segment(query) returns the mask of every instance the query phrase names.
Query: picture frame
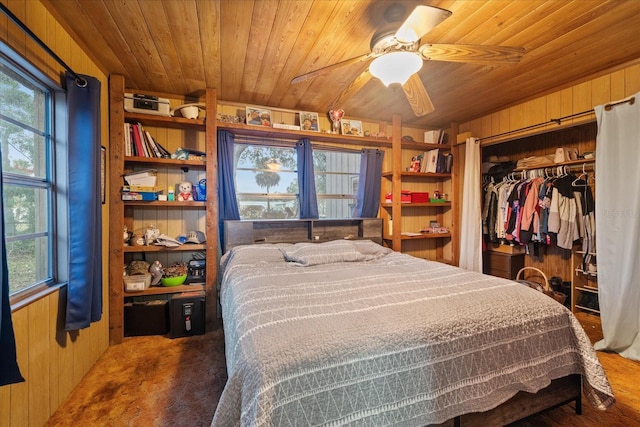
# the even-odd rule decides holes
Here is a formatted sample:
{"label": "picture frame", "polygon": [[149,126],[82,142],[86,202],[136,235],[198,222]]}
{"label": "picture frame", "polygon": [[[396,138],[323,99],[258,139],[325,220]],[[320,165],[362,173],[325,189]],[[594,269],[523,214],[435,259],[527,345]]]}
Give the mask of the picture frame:
{"label": "picture frame", "polygon": [[254,107],[246,107],[246,124],[249,125],[271,127],[271,111],[267,109],[258,108]]}
{"label": "picture frame", "polygon": [[358,120],[342,119],[341,122],[341,133],[344,135],[363,136],[362,122]]}
{"label": "picture frame", "polygon": [[104,204],[106,203],[106,147],[101,146],[100,157],[100,177],[101,203]]}
{"label": "picture frame", "polygon": [[298,113],[300,129],[308,131],[319,132],[319,120],[318,113],[312,112],[301,111]]}

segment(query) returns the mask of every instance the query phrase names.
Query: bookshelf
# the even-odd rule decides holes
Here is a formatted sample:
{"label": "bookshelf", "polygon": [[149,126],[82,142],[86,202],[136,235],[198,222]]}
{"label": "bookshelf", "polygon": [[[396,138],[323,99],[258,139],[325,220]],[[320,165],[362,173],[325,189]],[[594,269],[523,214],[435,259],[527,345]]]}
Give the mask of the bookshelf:
{"label": "bookshelf", "polygon": [[[436,149],[442,154],[447,155],[452,153],[452,145],[448,144],[402,141],[400,133],[401,121],[399,116],[393,115],[392,147],[388,151],[387,170],[383,172],[381,191],[381,216],[385,225],[383,238],[387,245],[393,249],[419,257],[452,264],[457,264],[457,230],[454,223],[456,204],[454,180],[454,173],[406,171],[413,158]],[[446,202],[438,201],[401,202],[401,192],[406,190],[413,192],[428,192],[430,200],[437,189],[442,195],[447,194]],[[421,233],[433,221],[446,228],[448,232]],[[391,202],[386,202],[384,196],[389,193],[393,194]],[[456,135],[449,135],[448,141],[455,140]],[[459,160],[453,159],[454,168]],[[443,135],[442,131],[437,131],[441,139]],[[391,234],[388,224],[392,221]]]}
{"label": "bookshelf", "polygon": [[[109,262],[109,339],[111,344],[121,343],[124,337],[124,303],[137,299],[169,298],[174,294],[190,291],[204,290],[206,297],[206,329],[210,330],[218,326],[217,315],[217,244],[218,240],[216,182],[216,120],[190,119],[128,112],[124,111],[124,97],[126,92],[124,78],[118,75],[111,75],[109,82],[110,133],[109,152],[109,189],[110,211]],[[206,262],[206,274],[202,283],[169,287],[155,286],[138,292],[124,292],[123,269],[131,260],[160,261],[164,267],[176,262],[186,262],[198,253],[202,253]],[[206,179],[206,201],[123,201],[120,194],[124,174],[149,168],[158,169],[158,182],[165,190],[181,181],[197,182],[201,179]],[[126,147],[125,123],[140,123],[169,153],[183,146],[206,153],[206,160],[182,160],[167,158],[134,156]],[[134,246],[125,245],[123,237],[124,227],[135,233],[151,224],[172,237],[194,230],[204,231],[207,242],[200,244],[187,244],[174,248],[150,245]],[[207,112],[210,117],[216,117],[216,92],[208,88],[203,98],[210,107]]]}

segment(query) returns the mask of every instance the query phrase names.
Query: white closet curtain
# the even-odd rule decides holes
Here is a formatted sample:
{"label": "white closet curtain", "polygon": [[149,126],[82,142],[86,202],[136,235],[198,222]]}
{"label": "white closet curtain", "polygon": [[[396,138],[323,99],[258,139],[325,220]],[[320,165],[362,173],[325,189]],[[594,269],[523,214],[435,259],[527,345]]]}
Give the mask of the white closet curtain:
{"label": "white closet curtain", "polygon": [[635,103],[626,102],[613,106],[608,112],[603,105],[595,107],[598,127],[595,170],[596,174],[596,239],[599,302],[604,339],[595,344],[595,349],[614,351],[629,359],[640,360],[640,263],[638,259],[640,246],[640,92],[634,95]]}
{"label": "white closet curtain", "polygon": [[462,191],[462,223],[460,229],[460,259],[459,266],[465,269],[473,271],[482,272],[482,231],[481,208],[481,173],[480,150],[479,140],[475,138],[467,138],[466,142],[464,175],[463,179],[464,187]]}

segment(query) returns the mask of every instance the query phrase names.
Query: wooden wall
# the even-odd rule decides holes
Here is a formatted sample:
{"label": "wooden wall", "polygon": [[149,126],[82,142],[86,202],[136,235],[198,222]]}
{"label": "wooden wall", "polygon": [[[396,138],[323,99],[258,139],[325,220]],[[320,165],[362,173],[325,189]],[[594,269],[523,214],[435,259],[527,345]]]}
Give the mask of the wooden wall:
{"label": "wooden wall", "polygon": [[[580,153],[595,151],[597,130],[594,113],[585,114],[556,123],[551,120],[592,110],[594,106],[616,101],[630,96],[640,91],[640,60],[625,66],[585,80],[570,86],[487,115],[472,121],[460,124],[460,131],[469,133],[475,137],[481,138],[482,156],[484,160],[491,155],[503,155],[514,161],[529,156],[535,156],[554,153],[557,147],[577,148]],[[566,281],[571,280],[570,251],[541,245],[540,256],[525,255],[525,265],[541,269],[548,277],[559,276]],[[520,132],[510,133],[523,128],[533,126],[534,128]],[[534,126],[544,122],[545,126]],[[592,189],[595,195],[595,185]],[[510,135],[498,136],[505,133]]]}
{"label": "wooden wall", "polygon": [[475,137],[483,139],[482,146],[515,141],[519,138],[551,131],[561,128],[595,120],[595,116],[591,114],[564,121],[559,125],[553,122],[535,129],[496,138],[488,138],[492,136],[545,122],[555,119],[590,110],[595,106],[622,99],[632,95],[640,91],[640,59],[624,67],[614,69],[565,88],[558,89],[549,93],[497,111],[471,121],[460,124],[460,132],[470,132]]}
{"label": "wooden wall", "polygon": [[[76,385],[108,347],[108,327],[107,244],[109,215],[108,204],[103,205],[103,280],[103,319],[88,328],[72,334],[64,332],[65,288],[58,289],[28,305],[14,309],[13,316],[19,365],[26,382],[9,386],[0,387],[0,426],[42,426],[65,399]],[[102,83],[102,145],[108,146],[108,94],[107,79],[105,75],[38,0],[3,0],[4,4],[64,61],[76,72],[97,77]],[[5,14],[0,14],[0,39],[7,44],[56,81],[61,82],[62,68],[21,30],[6,18]]]}

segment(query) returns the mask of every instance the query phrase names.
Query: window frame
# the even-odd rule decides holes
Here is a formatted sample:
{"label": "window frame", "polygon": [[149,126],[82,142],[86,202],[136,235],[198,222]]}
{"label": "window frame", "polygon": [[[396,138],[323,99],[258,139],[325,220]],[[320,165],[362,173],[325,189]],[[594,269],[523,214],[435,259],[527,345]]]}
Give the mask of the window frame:
{"label": "window frame", "polygon": [[[356,192],[352,194],[340,193],[316,193],[318,204],[323,200],[350,200],[355,207],[358,199],[357,190],[357,183],[359,179],[359,171],[356,173],[336,171],[319,171],[315,170],[313,174],[326,176],[335,175],[354,175],[349,180],[349,186],[353,189],[353,183],[356,183]],[[296,141],[286,142],[281,140],[257,139],[241,136],[236,136],[234,143],[234,151],[236,146],[240,145],[271,148],[282,148],[295,150]],[[239,202],[239,197],[253,197],[264,200],[271,199],[295,199],[297,207],[296,216],[299,220],[299,194],[285,193],[276,193],[272,194],[258,193],[249,193],[239,191],[236,180],[236,196]],[[314,152],[322,152],[361,155],[361,149],[357,150],[343,147],[319,144],[312,144]],[[349,217],[336,217],[328,218],[322,217],[322,219],[354,219],[352,213]],[[242,170],[251,171],[258,171],[261,169],[253,168],[241,168]],[[237,164],[234,164],[234,180],[238,169]],[[297,173],[297,164],[294,170],[285,170],[283,171]],[[240,218],[243,220],[249,220],[252,218]],[[358,158],[358,167],[361,164]],[[270,219],[262,217],[258,219]]]}
{"label": "window frame", "polygon": [[[267,201],[283,199],[294,200],[296,216],[293,218],[281,218],[284,219],[299,219],[299,194],[295,193],[266,193],[262,192],[256,193],[238,191],[237,178],[237,170],[253,172],[255,173],[264,170],[259,168],[238,168],[238,164],[234,164],[234,173],[236,196],[238,203],[239,210],[241,211],[240,200],[240,196],[250,199]],[[237,146],[243,145],[249,147],[263,147],[267,149],[281,149],[292,150],[295,159],[296,153],[295,141],[288,143],[281,141],[272,141],[261,139],[257,139],[241,137],[236,137],[234,143],[234,152]],[[283,169],[279,171],[283,172],[292,173],[297,174],[297,164],[294,170],[288,169]],[[252,220],[252,218],[240,218],[244,220]],[[270,219],[262,217],[260,219]]]}
{"label": "window frame", "polygon": [[325,177],[336,175],[344,175],[349,176],[349,186],[353,188],[353,183],[356,182],[355,192],[350,194],[344,193],[317,193],[316,197],[319,205],[321,200],[347,200],[351,201],[351,216],[347,217],[321,217],[321,219],[354,219],[353,210],[357,203],[358,198],[357,189],[357,183],[359,180],[359,173],[361,150],[357,150],[334,146],[317,145],[319,146],[314,147],[314,155],[318,152],[336,153],[343,154],[353,154],[358,156],[357,162],[358,166],[358,172],[356,173],[341,171],[314,171],[314,175],[325,175]]}
{"label": "window frame", "polygon": [[[15,51],[4,42],[0,42],[0,59],[16,73],[31,81],[35,85],[47,92],[49,96],[47,109],[48,121],[46,133],[49,138],[46,154],[47,176],[42,183],[34,186],[51,186],[48,196],[51,214],[47,221],[49,225],[50,275],[45,281],[39,282],[9,295],[12,311],[15,311],[49,294],[68,283],[69,267],[68,251],[69,247],[68,238],[69,222],[67,200],[67,172],[68,166],[67,157],[67,111],[66,92],[60,85]],[[28,181],[9,173],[5,175],[9,183],[17,183],[21,184]]]}

